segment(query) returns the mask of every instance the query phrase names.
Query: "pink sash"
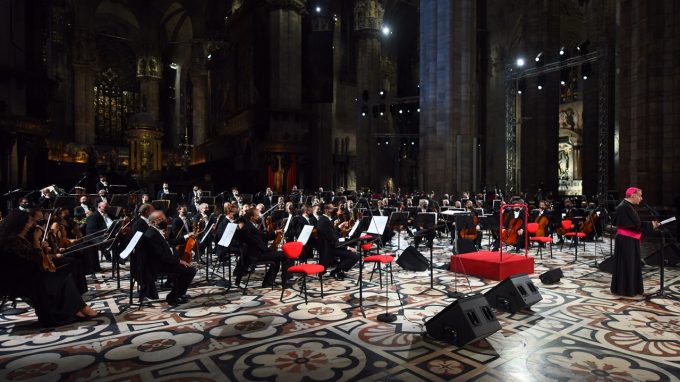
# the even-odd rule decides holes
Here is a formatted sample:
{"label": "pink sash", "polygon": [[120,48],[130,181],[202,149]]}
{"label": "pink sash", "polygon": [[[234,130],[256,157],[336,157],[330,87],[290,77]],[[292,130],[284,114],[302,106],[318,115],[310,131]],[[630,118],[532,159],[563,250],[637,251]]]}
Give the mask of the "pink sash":
{"label": "pink sash", "polygon": [[617,228],[617,234],[633,238],[639,240],[641,239],[642,233],[637,231],[633,231],[628,229],[622,228],[618,227],[620,228]]}

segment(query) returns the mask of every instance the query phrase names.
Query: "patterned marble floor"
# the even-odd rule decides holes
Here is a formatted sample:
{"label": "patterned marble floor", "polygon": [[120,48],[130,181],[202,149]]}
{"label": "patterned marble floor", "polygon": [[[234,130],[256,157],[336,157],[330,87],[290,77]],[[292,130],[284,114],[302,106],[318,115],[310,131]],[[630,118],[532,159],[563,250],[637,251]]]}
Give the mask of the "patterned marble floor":
{"label": "patterned marble floor", "polygon": [[[280,290],[253,288],[245,295],[216,286],[193,285],[190,302],[171,309],[163,302],[155,302],[153,307],[120,311],[127,302],[127,272],[123,272],[122,291],[108,273],[101,274],[85,297],[103,314],[93,320],[51,329],[37,328],[32,311],[18,316],[0,316],[0,380],[138,381],[142,380],[177,381],[393,381],[674,381],[680,376],[680,304],[669,300],[621,299],[609,293],[610,274],[599,272],[591,265],[609,251],[608,239],[605,244],[588,243],[578,256],[587,263],[566,264],[573,259],[573,250],[556,248],[553,259],[536,260],[536,273],[531,276],[544,298],[528,310],[513,314],[497,312],[502,329],[485,339],[460,348],[424,337],[424,322],[453,301],[437,290],[429,290],[429,272],[410,272],[395,266],[395,280],[403,299],[402,308],[393,287],[388,300],[391,311],[399,315],[394,324],[379,323],[375,317],[384,311],[385,296],[375,279],[364,286],[365,319],[357,309],[348,309],[357,303],[356,268],[345,281],[325,281],[323,300],[318,297],[318,281],[307,285],[312,296],[307,305],[296,291],[287,290],[284,303],[279,302]],[[458,287],[462,291],[483,293],[497,282],[473,277],[455,277],[450,271],[434,269],[435,283],[439,289]],[[565,275],[559,284],[543,285],[537,276],[553,267],[561,267]],[[657,268],[644,267],[645,292],[658,289],[659,279]],[[680,295],[680,268],[667,269],[666,279],[670,290]],[[439,267],[447,263],[451,248],[435,244],[435,261]],[[200,271],[195,280],[206,277]]]}

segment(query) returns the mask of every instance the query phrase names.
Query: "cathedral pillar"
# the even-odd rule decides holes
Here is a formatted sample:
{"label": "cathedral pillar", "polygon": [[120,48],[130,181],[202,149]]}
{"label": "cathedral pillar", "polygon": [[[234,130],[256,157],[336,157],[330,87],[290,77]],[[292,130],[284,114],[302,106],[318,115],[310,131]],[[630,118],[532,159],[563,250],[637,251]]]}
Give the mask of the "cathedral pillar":
{"label": "cathedral pillar", "polygon": [[[357,0],[354,9],[354,28],[357,38],[357,80],[358,98],[367,103],[369,109],[366,116],[360,117],[357,125],[356,142],[357,151],[356,166],[357,187],[369,187],[380,190],[380,183],[376,174],[376,142],[375,135],[378,130],[380,121],[373,117],[373,106],[378,106],[379,91],[384,87],[380,74],[381,62],[381,50],[380,32],[383,22],[384,8],[378,0]],[[364,95],[368,95],[368,99],[365,99]]]}
{"label": "cathedral pillar", "polygon": [[74,85],[74,90],[75,138],[76,142],[83,144],[90,145],[95,143],[95,126],[94,91],[96,72],[95,68],[96,58],[96,50],[94,34],[91,31],[83,29],[79,29],[75,31],[74,42],[74,61],[73,65]]}
{"label": "cathedral pillar", "polygon": [[158,126],[157,118],[151,113],[142,111],[134,115],[130,120],[130,128],[125,132],[129,143],[129,149],[130,155],[129,168],[131,172],[137,174],[144,173],[148,173],[161,170],[162,160],[161,142],[163,133]]}
{"label": "cathedral pillar", "polygon": [[162,68],[161,61],[157,56],[150,54],[149,54],[138,57],[136,75],[140,85],[140,94],[143,102],[142,109],[152,114],[157,121],[159,118],[159,82],[162,76]]}
{"label": "cathedral pillar", "polygon": [[420,146],[419,163],[423,190],[428,191],[435,191],[439,194],[452,192],[459,194],[464,191],[473,191],[477,185],[473,184],[474,172],[473,164],[476,151],[475,145],[477,140],[476,85],[476,2],[472,0],[422,0],[420,8],[420,31],[421,39],[420,62]]}
{"label": "cathedral pillar", "polygon": [[205,143],[206,135],[207,107],[207,73],[205,65],[205,55],[201,41],[193,43],[192,56],[192,66],[190,70],[192,89],[192,105],[193,145],[199,145]]}

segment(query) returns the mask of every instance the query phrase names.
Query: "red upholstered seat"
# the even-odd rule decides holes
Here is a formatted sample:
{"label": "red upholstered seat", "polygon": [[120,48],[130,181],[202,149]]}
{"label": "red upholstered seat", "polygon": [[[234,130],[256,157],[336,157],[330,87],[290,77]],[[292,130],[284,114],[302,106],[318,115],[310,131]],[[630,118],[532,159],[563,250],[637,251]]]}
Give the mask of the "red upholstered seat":
{"label": "red upholstered seat", "polygon": [[568,232],[563,235],[569,237],[585,238],[586,236],[586,234],[582,232]]}
{"label": "red upholstered seat", "polygon": [[394,262],[394,258],[393,256],[385,255],[372,255],[364,258],[365,263],[366,262],[377,262],[385,264]]}
{"label": "red upholstered seat", "polygon": [[370,251],[373,245],[372,243],[361,244],[361,249],[366,252]]}
{"label": "red upholstered seat", "polygon": [[303,249],[303,245],[302,242],[292,241],[294,242],[288,242],[282,245],[281,249],[283,251],[287,258],[292,259],[298,259],[301,254]]}
{"label": "red upholstered seat", "polygon": [[527,226],[527,232],[532,235],[536,233],[539,227],[537,223],[528,223]]}
{"label": "red upholstered seat", "polygon": [[548,243],[552,243],[553,241],[553,239],[549,237],[531,237],[530,240],[535,242]]}
{"label": "red upholstered seat", "polygon": [[572,221],[570,220],[562,220],[561,222],[562,228],[566,231],[571,230],[572,225]]}
{"label": "red upholstered seat", "polygon": [[325,266],[318,264],[298,264],[300,265],[295,265],[288,268],[288,272],[293,273],[303,273],[307,275],[315,275],[321,273],[325,271]]}

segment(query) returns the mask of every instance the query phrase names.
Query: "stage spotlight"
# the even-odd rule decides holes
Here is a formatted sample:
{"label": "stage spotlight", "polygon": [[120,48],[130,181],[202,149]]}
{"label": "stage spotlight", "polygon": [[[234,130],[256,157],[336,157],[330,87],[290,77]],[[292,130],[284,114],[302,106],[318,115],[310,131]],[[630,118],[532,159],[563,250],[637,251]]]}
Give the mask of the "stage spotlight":
{"label": "stage spotlight", "polygon": [[420,113],[420,108],[417,108],[417,112]]}
{"label": "stage spotlight", "polygon": [[386,112],[386,108],[385,104],[380,104],[379,111],[380,109],[380,116],[383,116]]}
{"label": "stage spotlight", "polygon": [[317,6],[315,10],[316,10],[317,13],[321,13],[321,9],[322,10],[320,6]]}
{"label": "stage spotlight", "polygon": [[517,67],[523,67],[525,63],[525,62],[524,58],[520,57],[516,59],[516,63]]}
{"label": "stage spotlight", "polygon": [[362,105],[361,111],[362,117],[365,117],[368,113],[369,109],[368,111],[368,106],[364,105],[363,107]]}
{"label": "stage spotlight", "polygon": [[543,53],[541,52],[535,57],[535,61],[536,67],[540,67],[543,66],[544,62],[543,57]]}
{"label": "stage spotlight", "polygon": [[565,68],[560,71],[560,84],[564,86],[569,80],[570,73],[570,69],[566,68]]}
{"label": "stage spotlight", "polygon": [[591,73],[591,68],[590,63],[584,63],[581,68],[581,73],[583,80],[587,80]]}
{"label": "stage spotlight", "polygon": [[210,60],[212,56],[213,55],[209,54],[207,56],[208,60]]}
{"label": "stage spotlight", "polygon": [[382,31],[383,35],[388,36],[392,33],[390,27],[386,25],[385,24],[382,28]]}
{"label": "stage spotlight", "polygon": [[542,90],[544,86],[545,82],[545,76],[544,74],[540,74],[537,78],[537,88],[538,90]]}
{"label": "stage spotlight", "polygon": [[377,142],[377,146],[381,146],[381,141],[378,137],[376,140]]}
{"label": "stage spotlight", "polygon": [[385,145],[389,145],[389,140],[387,139],[385,139],[384,143]]}
{"label": "stage spotlight", "polygon": [[568,51],[566,47],[567,46],[562,46],[559,51],[559,57],[560,61],[562,61],[568,58]]}
{"label": "stage spotlight", "polygon": [[584,55],[588,53],[589,51],[590,40],[586,40],[585,41],[578,45],[577,48],[579,55]]}
{"label": "stage spotlight", "polygon": [[411,142],[412,147],[413,146],[415,145],[415,141],[413,139]]}
{"label": "stage spotlight", "polygon": [[401,109],[399,109],[398,112],[399,114],[403,114],[403,110]]}

